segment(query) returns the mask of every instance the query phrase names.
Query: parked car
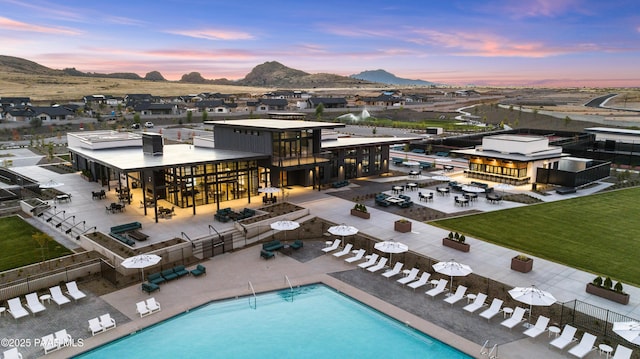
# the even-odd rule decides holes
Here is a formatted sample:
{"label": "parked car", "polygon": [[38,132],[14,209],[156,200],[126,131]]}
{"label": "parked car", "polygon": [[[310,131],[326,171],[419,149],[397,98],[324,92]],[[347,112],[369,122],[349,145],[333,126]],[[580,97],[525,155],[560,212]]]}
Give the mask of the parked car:
{"label": "parked car", "polygon": [[153,128],[154,126],[155,125],[151,122],[147,121],[146,123],[145,121],[144,127],[147,128]]}
{"label": "parked car", "polygon": [[133,123],[131,126],[132,129],[140,129],[140,124],[138,123]]}

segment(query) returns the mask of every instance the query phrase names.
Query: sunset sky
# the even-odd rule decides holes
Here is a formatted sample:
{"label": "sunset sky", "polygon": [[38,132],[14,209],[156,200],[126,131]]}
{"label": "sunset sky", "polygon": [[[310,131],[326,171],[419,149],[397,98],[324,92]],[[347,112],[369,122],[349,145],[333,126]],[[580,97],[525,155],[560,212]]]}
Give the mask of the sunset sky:
{"label": "sunset sky", "polygon": [[0,0],[0,33],[2,37],[1,55],[21,57],[55,69],[74,67],[84,72],[135,72],[142,76],[151,71],[160,71],[166,79],[177,80],[188,72],[200,72],[204,78],[241,79],[256,66],[267,61],[278,61],[286,66],[310,73],[325,72],[349,76],[365,70],[383,69],[401,77],[456,85],[533,86],[640,86],[640,0],[502,0],[382,1],[376,0],[272,1],[158,0],[153,2],[133,0],[87,1]]}

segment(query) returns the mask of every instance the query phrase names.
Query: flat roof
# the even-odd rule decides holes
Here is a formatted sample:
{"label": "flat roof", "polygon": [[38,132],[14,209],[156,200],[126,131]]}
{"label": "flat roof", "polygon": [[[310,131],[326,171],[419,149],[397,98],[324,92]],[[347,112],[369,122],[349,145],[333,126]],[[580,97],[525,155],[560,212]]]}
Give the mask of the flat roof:
{"label": "flat roof", "polygon": [[504,134],[498,134],[500,135],[487,136],[487,138],[492,139],[497,139],[510,141],[517,142],[533,142],[543,140],[546,138],[541,136],[527,135]]}
{"label": "flat roof", "polygon": [[587,132],[596,132],[603,133],[618,134],[622,134],[640,136],[640,130],[625,129],[619,128],[596,127],[590,127],[592,128],[585,128],[584,131]]}
{"label": "flat roof", "polygon": [[461,150],[452,150],[451,152],[453,153],[471,156],[474,156],[486,158],[492,158],[524,162],[564,157],[568,156],[568,154],[559,153],[554,151],[553,152],[547,151],[543,151],[528,155],[524,155],[515,153],[503,153],[496,151],[484,151],[476,149],[465,149]]}
{"label": "flat roof", "polygon": [[329,150],[341,148],[358,147],[368,145],[379,145],[405,143],[415,140],[419,140],[422,138],[416,137],[347,137],[340,137],[335,139],[323,140],[320,147],[324,150]]}
{"label": "flat roof", "polygon": [[205,124],[216,126],[234,127],[246,129],[253,129],[270,130],[276,132],[291,130],[320,129],[329,129],[345,127],[345,125],[340,123],[294,120],[266,119],[238,119],[236,120],[205,121]]}

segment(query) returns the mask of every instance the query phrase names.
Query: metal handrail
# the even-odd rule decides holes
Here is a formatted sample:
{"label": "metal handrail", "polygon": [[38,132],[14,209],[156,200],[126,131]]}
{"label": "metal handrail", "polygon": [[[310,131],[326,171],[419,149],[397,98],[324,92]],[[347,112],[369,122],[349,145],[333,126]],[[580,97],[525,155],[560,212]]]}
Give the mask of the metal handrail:
{"label": "metal handrail", "polygon": [[286,285],[287,283],[290,289],[291,297],[291,302],[293,302],[294,297],[294,293],[291,282],[290,281],[287,275],[284,275],[285,283]]}
{"label": "metal handrail", "polygon": [[248,281],[248,285],[250,290],[251,290],[254,300],[254,306],[252,307],[251,304],[251,297],[249,297],[249,306],[251,307],[254,309],[257,309],[257,297],[253,286],[251,282],[252,281]]}

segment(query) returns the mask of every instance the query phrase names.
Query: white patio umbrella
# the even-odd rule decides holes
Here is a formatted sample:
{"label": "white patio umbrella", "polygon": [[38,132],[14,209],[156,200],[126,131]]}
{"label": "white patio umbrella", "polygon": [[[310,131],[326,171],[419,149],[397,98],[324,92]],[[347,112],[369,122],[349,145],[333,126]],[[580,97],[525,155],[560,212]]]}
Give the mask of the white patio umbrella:
{"label": "white patio umbrella", "polygon": [[148,255],[147,253],[127,258],[120,264],[126,268],[137,268],[141,269],[142,275],[142,279],[144,282],[144,268],[155,265],[162,259],[160,256],[152,254]]}
{"label": "white patio umbrella", "polygon": [[483,188],[475,186],[464,185],[462,186],[461,187],[462,191],[467,192],[476,193],[480,193],[485,191]]}
{"label": "white patio umbrella", "polygon": [[258,191],[260,193],[267,193],[272,194],[280,192],[280,189],[276,187],[266,187],[264,188],[259,188]]}
{"label": "white patio umbrella", "polygon": [[453,276],[466,276],[472,273],[473,271],[470,266],[463,264],[457,262],[452,260],[448,262],[439,262],[432,265],[433,269],[438,273],[450,276],[450,294],[452,293],[453,285]]}
{"label": "white patio umbrella", "polygon": [[292,230],[294,230],[300,227],[300,225],[298,222],[287,220],[284,220],[280,221],[274,222],[270,224],[270,227],[274,230],[284,231],[284,239],[286,242],[286,232]]}
{"label": "white patio umbrella", "polygon": [[443,175],[437,175],[432,177],[433,180],[442,181],[450,181],[451,179],[450,177]]}
{"label": "white patio umbrella", "polygon": [[406,162],[401,163],[405,166],[411,167],[420,165],[420,163],[416,161],[404,161]]}
{"label": "white patio umbrella", "polygon": [[50,180],[44,183],[40,183],[39,186],[39,188],[43,189],[47,189],[59,187],[64,185],[64,183],[61,183],[56,181],[52,179],[50,179]]}
{"label": "white patio umbrella", "polygon": [[532,306],[549,306],[553,304],[557,301],[555,297],[551,294],[545,291],[538,289],[534,284],[530,287],[516,287],[512,289],[508,292],[512,298],[516,300],[525,304],[529,304],[529,314],[528,323],[524,326],[530,326],[531,318]]}
{"label": "white patio umbrella", "polygon": [[640,345],[640,322],[634,321],[629,321],[625,322],[613,322],[613,331],[617,334],[633,344]]}
{"label": "white patio umbrella", "polygon": [[499,190],[500,190],[504,193],[505,190],[511,190],[515,188],[511,185],[506,183],[500,183],[495,186],[494,189]]}
{"label": "white patio umbrella", "polygon": [[389,261],[391,264],[392,258],[392,254],[396,253],[403,253],[408,251],[408,246],[404,244],[398,242],[388,241],[381,242],[377,242],[374,246],[375,249],[385,253],[390,253]]}
{"label": "white patio umbrella", "polygon": [[328,232],[334,235],[341,236],[342,238],[342,242],[344,242],[344,237],[357,234],[359,230],[355,227],[344,224],[339,225],[333,226],[328,229]]}

